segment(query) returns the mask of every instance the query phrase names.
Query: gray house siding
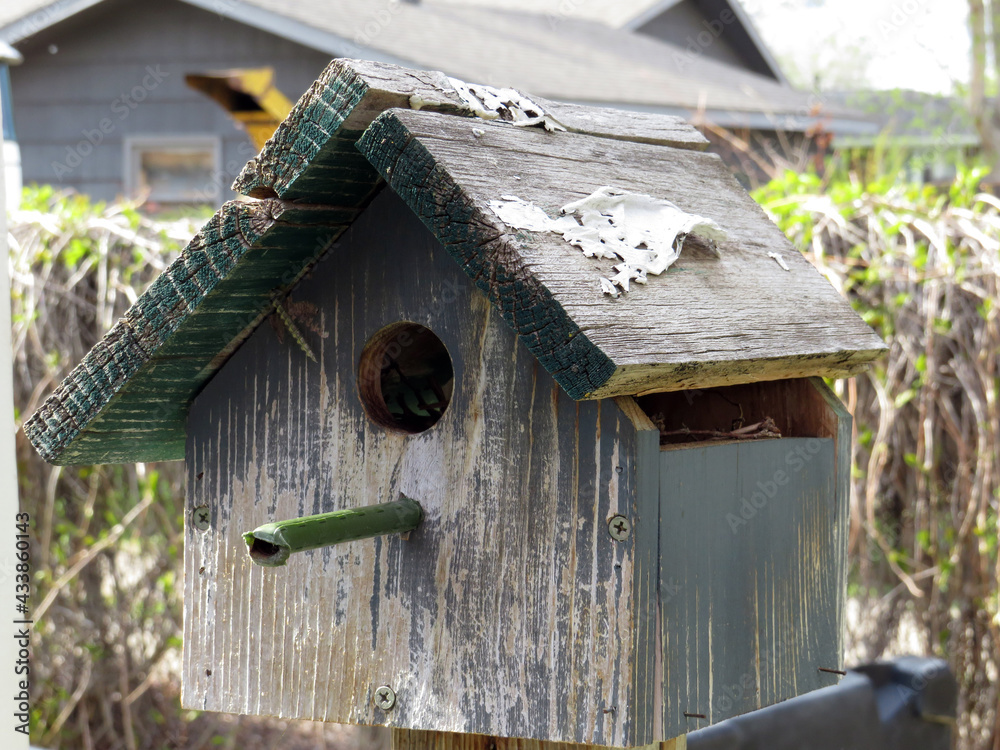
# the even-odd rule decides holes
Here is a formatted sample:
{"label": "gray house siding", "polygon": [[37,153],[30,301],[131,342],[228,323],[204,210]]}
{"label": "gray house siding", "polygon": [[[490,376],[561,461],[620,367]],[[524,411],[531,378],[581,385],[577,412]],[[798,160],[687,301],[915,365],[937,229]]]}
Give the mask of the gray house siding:
{"label": "gray house siding", "polygon": [[104,201],[125,193],[125,143],[131,138],[217,137],[220,142],[218,172],[204,187],[205,202],[218,203],[232,196],[229,184],[254,151],[248,137],[215,102],[185,86],[184,74],[227,68],[273,66],[278,88],[294,102],[330,61],[327,55],[175,0],[152,3],[140,3],[115,0],[96,6],[18,45],[26,63],[11,70],[14,118],[22,153],[24,182],[70,187]]}
{"label": "gray house siding", "polygon": [[[702,8],[692,0],[684,0],[635,29],[640,32],[675,45],[696,56],[703,56],[773,78],[773,74],[757,53],[748,55],[746,50],[740,49],[734,35],[744,37],[746,33],[736,16],[726,3],[704,3]],[[743,44],[753,44],[744,39]]]}

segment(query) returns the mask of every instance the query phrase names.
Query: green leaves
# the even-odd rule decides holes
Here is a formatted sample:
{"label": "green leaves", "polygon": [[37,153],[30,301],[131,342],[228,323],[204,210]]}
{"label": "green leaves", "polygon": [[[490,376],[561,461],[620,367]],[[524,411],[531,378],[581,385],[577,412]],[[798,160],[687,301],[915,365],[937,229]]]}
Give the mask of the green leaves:
{"label": "green leaves", "polygon": [[[850,301],[855,310],[888,341],[890,353],[868,373],[841,387],[854,409],[856,432],[852,459],[852,592],[865,611],[880,611],[878,626],[854,648],[882,647],[894,637],[916,637],[959,665],[998,663],[1000,648],[994,634],[1000,624],[1000,583],[997,579],[1000,499],[1000,273],[1000,199],[981,190],[984,168],[960,164],[953,184],[939,188],[909,181],[885,151],[851,157],[831,166],[824,178],[786,174],[753,194],[794,243]],[[993,718],[974,706],[996,706],[1000,693],[980,668],[959,670],[965,704],[972,706],[963,729],[972,735],[976,721],[991,727]],[[865,615],[858,627],[871,627]]]}

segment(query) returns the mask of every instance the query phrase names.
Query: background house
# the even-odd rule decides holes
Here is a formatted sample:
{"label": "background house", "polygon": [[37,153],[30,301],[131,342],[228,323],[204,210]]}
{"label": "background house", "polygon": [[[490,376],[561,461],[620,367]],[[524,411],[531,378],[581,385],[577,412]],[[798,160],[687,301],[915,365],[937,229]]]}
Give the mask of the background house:
{"label": "background house", "polygon": [[[754,27],[749,16],[737,0],[577,0],[570,2],[563,0],[421,0],[426,4],[457,5],[530,13],[544,16],[553,27],[570,18],[593,21],[609,27],[637,32],[683,48],[697,48],[707,57],[786,83],[787,79]],[[711,34],[711,41],[701,35],[706,31]]]}
{"label": "background house", "polygon": [[726,0],[587,2],[572,4],[550,0],[427,0],[423,2],[346,0],[333,4],[312,0],[166,0],[152,4],[117,0],[7,0],[0,9],[0,38],[23,54],[25,63],[11,71],[14,119],[19,134],[25,183],[49,183],[77,189],[99,199],[146,194],[153,202],[219,202],[231,196],[228,185],[255,150],[248,137],[219,105],[185,85],[185,76],[223,69],[272,66],[277,88],[294,101],[334,56],[358,57],[441,71],[464,80],[515,87],[548,98],[628,109],[682,115],[710,125],[748,134],[790,134],[797,139],[819,127],[841,135],[871,132],[874,126],[847,111],[822,110],[810,95],[789,87],[737,3]]}

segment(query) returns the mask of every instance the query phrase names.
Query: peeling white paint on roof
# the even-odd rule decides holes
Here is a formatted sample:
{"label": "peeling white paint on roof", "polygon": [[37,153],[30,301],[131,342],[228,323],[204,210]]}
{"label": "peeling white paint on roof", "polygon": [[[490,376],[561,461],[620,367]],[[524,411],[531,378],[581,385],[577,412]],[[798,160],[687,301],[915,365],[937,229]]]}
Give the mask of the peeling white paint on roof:
{"label": "peeling white paint on roof", "polygon": [[483,119],[508,121],[517,126],[541,126],[550,132],[567,130],[563,126],[529,98],[512,88],[499,89],[481,84],[470,84],[454,78],[448,80],[475,115]]}
{"label": "peeling white paint on roof", "polygon": [[611,277],[599,279],[603,293],[617,297],[621,291],[628,292],[632,281],[645,285],[648,275],[660,275],[676,261],[689,234],[700,236],[715,250],[715,242],[726,238],[726,232],[713,220],[685,212],[669,201],[605,186],[584,199],[562,206],[562,216],[553,219],[541,208],[514,196],[504,196],[489,203],[494,213],[511,228],[537,232],[546,231],[560,234],[566,241],[582,250],[587,257],[605,258],[622,261],[613,267],[618,273]]}

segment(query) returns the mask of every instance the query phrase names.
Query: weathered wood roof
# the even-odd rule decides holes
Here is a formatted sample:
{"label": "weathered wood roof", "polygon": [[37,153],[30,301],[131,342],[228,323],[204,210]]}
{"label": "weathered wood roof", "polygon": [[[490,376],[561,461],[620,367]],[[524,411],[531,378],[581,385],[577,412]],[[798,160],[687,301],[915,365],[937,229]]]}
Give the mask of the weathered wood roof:
{"label": "weathered wood roof", "polygon": [[[481,119],[443,74],[412,71],[378,63],[336,60],[302,98],[259,155],[247,165],[233,189],[259,200],[227,203],[24,426],[27,436],[46,459],[58,464],[180,459],[184,454],[186,414],[192,399],[291,287],[340,236],[386,181],[427,225],[544,366],[573,398],[591,398],[810,375],[844,376],[859,370],[885,347],[879,339],[780,233],[713,155],[701,153],[705,139],[679,119],[535,101],[558,131]],[[717,220],[730,236],[719,244],[719,256],[687,252],[668,272],[616,299],[602,293],[600,277],[610,262],[589,258],[556,234],[511,229],[490,208],[489,201],[517,196],[556,216],[559,208],[604,186],[670,200],[683,210]],[[787,272],[767,253],[782,252]]]}

